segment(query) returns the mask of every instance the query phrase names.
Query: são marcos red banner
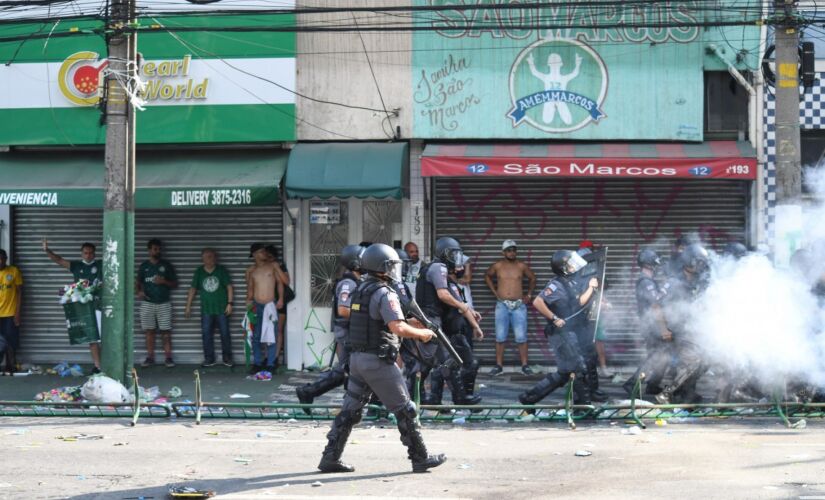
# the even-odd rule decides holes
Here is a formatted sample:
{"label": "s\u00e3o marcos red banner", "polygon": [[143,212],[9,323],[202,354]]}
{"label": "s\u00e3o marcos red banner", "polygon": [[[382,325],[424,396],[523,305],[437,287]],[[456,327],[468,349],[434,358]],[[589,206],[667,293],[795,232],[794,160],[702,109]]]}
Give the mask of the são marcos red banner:
{"label": "s\u00e3o marcos red banner", "polygon": [[757,173],[757,158],[741,157],[702,158],[558,158],[495,157],[437,156],[422,156],[422,175],[426,177],[584,177],[615,178],[685,178],[755,180]]}

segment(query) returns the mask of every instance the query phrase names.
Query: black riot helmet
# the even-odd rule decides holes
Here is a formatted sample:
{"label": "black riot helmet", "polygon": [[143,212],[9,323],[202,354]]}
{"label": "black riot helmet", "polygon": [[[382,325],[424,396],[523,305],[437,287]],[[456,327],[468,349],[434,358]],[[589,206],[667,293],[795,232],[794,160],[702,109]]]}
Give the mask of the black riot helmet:
{"label": "black riot helmet", "polygon": [[724,249],[724,254],[738,260],[746,256],[748,252],[747,246],[739,242],[733,241],[727,244]]}
{"label": "black riot helmet", "polygon": [[347,269],[351,271],[360,272],[361,268],[361,259],[365,249],[362,245],[347,245],[342,249],[340,257],[340,263]]}
{"label": "black riot helmet", "polygon": [[411,267],[411,263],[410,258],[406,251],[399,249],[395,249],[399,257],[402,262],[402,278],[406,280],[408,276]]}
{"label": "black riot helmet", "polygon": [[646,268],[654,270],[661,265],[661,261],[656,251],[650,248],[643,248],[639,253],[637,257],[637,263],[640,268]]}
{"label": "black riot helmet", "polygon": [[451,269],[463,262],[463,255],[461,247],[458,241],[451,237],[441,237],[436,241],[435,252],[435,256],[438,261],[447,265],[447,267]]}
{"label": "black riot helmet", "polygon": [[708,252],[700,243],[693,243],[688,245],[680,255],[680,261],[682,268],[694,273],[703,273],[708,270],[710,257]]}
{"label": "black riot helmet", "polygon": [[553,255],[551,261],[551,268],[556,275],[560,277],[572,275],[586,266],[586,262],[578,253],[568,250],[558,250]]}
{"label": "black riot helmet", "polygon": [[[367,248],[363,253],[361,257],[361,268],[366,272],[381,279],[385,279],[399,282],[403,279],[401,273],[402,263],[397,252],[393,248],[388,245],[380,243],[374,243]],[[386,278],[377,275],[382,273],[385,274]]]}

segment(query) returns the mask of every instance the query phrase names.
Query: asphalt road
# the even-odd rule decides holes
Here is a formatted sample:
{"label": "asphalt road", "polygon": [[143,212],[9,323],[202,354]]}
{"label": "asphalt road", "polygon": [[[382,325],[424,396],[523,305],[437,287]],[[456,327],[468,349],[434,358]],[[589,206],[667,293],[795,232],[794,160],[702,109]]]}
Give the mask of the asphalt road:
{"label": "asphalt road", "polygon": [[[412,474],[396,429],[390,424],[361,426],[355,429],[343,458],[356,466],[356,473],[325,475],[315,471],[329,423],[210,421],[198,426],[189,421],[140,422],[133,428],[124,420],[0,418],[0,445],[3,451],[0,469],[0,498],[103,498],[108,499],[165,498],[169,486],[189,486],[217,491],[217,498],[236,499],[291,498],[646,498],[748,498],[825,498],[825,422],[809,421],[806,429],[787,430],[776,421],[716,420],[655,426],[634,435],[626,424],[582,423],[577,431],[568,431],[563,424],[425,424],[424,435],[431,452],[446,452],[449,462],[427,474]],[[576,451],[589,451],[591,456],[576,456]]]}

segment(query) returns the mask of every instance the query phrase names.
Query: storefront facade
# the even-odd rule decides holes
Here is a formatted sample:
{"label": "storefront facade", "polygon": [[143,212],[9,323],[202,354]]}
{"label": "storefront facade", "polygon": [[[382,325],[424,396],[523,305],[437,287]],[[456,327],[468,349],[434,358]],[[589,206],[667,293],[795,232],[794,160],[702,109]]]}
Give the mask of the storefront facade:
{"label": "storefront facade", "polygon": [[[250,73],[272,80],[287,89],[294,89],[295,61],[295,33],[240,33],[225,41],[206,30],[182,37],[162,30],[139,37],[140,78],[146,85],[144,111],[137,111],[137,143],[135,239],[136,265],[147,258],[146,243],[151,237],[163,240],[163,255],[176,267],[180,285],[172,293],[174,359],[179,363],[198,363],[203,360],[198,306],[189,320],[183,317],[186,295],[204,247],[216,248],[221,262],[229,268],[235,288],[235,303],[242,306],[246,291],[244,273],[249,264],[249,244],[264,240],[283,248],[284,219],[281,186],[290,146],[296,139],[294,94],[274,84],[264,85]],[[4,180],[0,193],[0,204],[7,214],[3,222],[13,263],[20,267],[25,279],[20,359],[26,362],[89,361],[85,346],[69,346],[58,291],[72,280],[70,273],[50,261],[42,250],[42,240],[47,238],[51,249],[68,260],[78,259],[82,242],[96,243],[101,258],[105,128],[101,126],[97,79],[107,66],[103,37],[79,35],[61,36],[46,42],[0,43],[0,53],[13,63],[0,69],[0,174]],[[198,23],[219,26],[229,21],[218,15],[190,18],[177,14],[152,19],[156,24]],[[292,14],[249,15],[253,21],[274,25],[295,23]],[[243,361],[243,346],[240,334],[241,307],[232,323],[236,361]],[[184,0],[144,6],[183,11],[194,7]],[[135,321],[135,359],[142,359],[144,351],[139,321]],[[4,35],[33,28],[27,25],[3,26]],[[102,23],[92,18],[75,23],[92,29]],[[50,26],[56,33],[70,28],[59,23]]]}

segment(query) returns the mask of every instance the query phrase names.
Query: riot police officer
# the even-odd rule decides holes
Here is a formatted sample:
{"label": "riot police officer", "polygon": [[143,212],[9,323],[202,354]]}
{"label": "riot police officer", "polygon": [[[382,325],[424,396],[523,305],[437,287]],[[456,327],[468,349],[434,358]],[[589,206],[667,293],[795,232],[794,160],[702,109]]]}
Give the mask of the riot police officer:
{"label": "riot police officer", "polygon": [[[457,318],[463,318],[472,328],[474,337],[478,339],[483,338],[483,333],[478,323],[481,317],[470,305],[461,300],[461,295],[457,292],[458,286],[453,280],[455,293],[451,292],[449,274],[464,262],[462,249],[456,239],[449,237],[441,237],[436,242],[434,261],[421,268],[416,284],[416,301],[427,316],[450,336],[454,344],[466,345],[458,337],[462,336],[461,325]],[[461,369],[457,366],[447,362],[448,357],[443,348],[439,348],[439,359],[445,362],[441,364],[444,378],[449,381],[454,403],[459,404],[478,404],[482,399],[477,396],[468,396],[462,381]],[[427,404],[441,404],[442,381],[436,375],[435,392],[426,399]],[[472,360],[468,366],[472,367]]]}
{"label": "riot police officer", "polygon": [[[401,339],[400,354],[404,365],[403,369],[404,377],[407,382],[407,388],[411,396],[414,392],[420,376],[421,381],[427,378],[431,369],[435,366],[438,347],[437,343],[424,343],[408,338]],[[393,287],[398,294],[405,316],[408,316],[408,305],[412,298],[407,284],[411,267],[411,262],[408,254],[403,250],[396,250],[402,262],[402,283],[393,283]]]}
{"label": "riot police officer", "polygon": [[701,295],[707,287],[710,272],[708,251],[699,243],[694,243],[687,246],[679,256],[681,269],[679,273],[669,278],[662,288],[662,303],[667,327],[672,333],[674,350],[678,360],[674,379],[662,392],[656,395],[656,400],[662,404],[669,404],[677,390],[683,395],[682,399],[689,403],[696,399],[695,384],[706,369],[703,358],[703,351],[690,331],[689,325],[693,315],[697,313],[691,306]]}
{"label": "riot police officer", "polygon": [[630,394],[632,389],[641,373],[645,374],[647,384],[645,392],[652,395],[659,394],[662,390],[660,385],[672,357],[672,335],[666,326],[661,306],[662,292],[659,285],[655,279],[655,275],[661,264],[659,256],[653,249],[645,248],[638,253],[637,262],[640,269],[640,275],[636,281],[635,292],[640,331],[646,346],[647,356],[635,373],[623,384],[623,388]]}
{"label": "riot police officer", "polygon": [[581,323],[576,320],[583,312],[583,307],[590,299],[599,285],[597,278],[592,277],[588,280],[586,289],[577,288],[572,278],[574,274],[585,266],[586,262],[575,252],[567,250],[558,250],[552,255],[551,268],[556,275],[533,301],[534,306],[548,321],[545,330],[557,361],[557,371],[549,373],[533,387],[519,396],[520,403],[526,405],[536,404],[556,389],[565,385],[572,373],[577,374],[574,386],[574,399],[577,404],[588,404],[587,393],[583,384],[585,366],[574,327]]}
{"label": "riot police officer", "polygon": [[[599,389],[598,366],[598,356],[595,345],[595,339],[597,324],[596,320],[597,294],[594,294],[584,307],[584,311],[575,318],[577,325],[571,327],[577,336],[578,346],[585,363],[584,383],[590,400],[600,402],[608,401],[607,393]],[[574,275],[574,279],[577,288],[583,289],[578,293],[584,292],[588,286],[590,278],[596,276],[598,269],[596,260],[591,260],[595,255],[589,247],[583,247],[575,252],[584,259],[586,265]]]}
{"label": "riot police officer", "polygon": [[727,243],[723,251],[723,254],[736,260],[739,260],[744,257],[748,255],[748,250],[746,246],[740,242],[732,241]]}
{"label": "riot police officer", "polygon": [[[482,398],[474,393],[475,382],[479,368],[479,362],[475,357],[471,346],[468,340],[467,330],[471,331],[470,337],[477,340],[483,338],[479,334],[480,330],[476,322],[474,326],[469,324],[466,318],[461,314],[457,308],[448,307],[443,318],[442,328],[464,363],[460,370],[449,365],[449,357],[443,348],[439,348],[437,360],[440,368],[431,372],[430,379],[430,392],[422,403],[429,405],[442,405],[443,387],[446,380],[450,387],[453,403],[460,405],[472,405],[480,403]],[[460,268],[454,268],[449,270],[447,281],[450,294],[462,303],[467,303],[463,290],[457,281]]]}
{"label": "riot police officer", "polygon": [[396,251],[387,245],[376,243],[367,248],[362,255],[361,266],[366,275],[353,294],[351,306],[349,340],[351,351],[347,387],[341,411],[336,417],[327,436],[328,440],[318,467],[323,472],[351,472],[355,469],[340,459],[353,426],[360,422],[364,405],[369,401],[371,394],[375,392],[387,408],[395,415],[402,442],[407,448],[414,472],[422,472],[442,464],[447,458],[443,455],[429,455],[420,432],[415,405],[411,401],[400,370],[395,362],[398,355],[399,337],[416,339],[427,343],[435,336],[431,330],[415,327],[406,322],[397,293],[391,288],[390,283],[401,280],[401,262]]}
{"label": "riot police officer", "polygon": [[[332,310],[332,329],[336,343],[336,352],[338,360],[332,370],[324,373],[313,383],[296,388],[297,396],[301,404],[312,404],[315,398],[343,384],[346,379],[346,367],[349,361],[349,349],[346,342],[349,327],[351,296],[356,289],[361,277],[361,256],[366,249],[360,245],[348,245],[341,250],[340,263],[346,270],[342,277],[337,281],[334,291]],[[305,413],[311,414],[311,410],[304,408]]]}

